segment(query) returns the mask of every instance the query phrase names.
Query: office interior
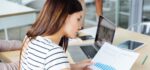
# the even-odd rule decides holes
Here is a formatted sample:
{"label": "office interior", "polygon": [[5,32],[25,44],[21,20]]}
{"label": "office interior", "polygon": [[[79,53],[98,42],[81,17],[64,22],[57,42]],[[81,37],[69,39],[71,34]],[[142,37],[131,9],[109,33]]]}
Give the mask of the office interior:
{"label": "office interior", "polygon": [[[138,35],[144,35],[144,37],[137,37],[138,39],[136,40],[144,39],[140,41],[149,43],[150,42],[150,40],[145,41],[146,39],[150,39],[150,7],[149,9],[150,4],[150,0],[103,0],[102,3],[102,13],[104,17],[105,17],[115,24],[117,27],[128,31],[134,32],[133,37],[136,33]],[[43,4],[44,4],[45,0],[4,0],[0,0],[0,39],[3,40],[18,40],[22,41],[25,36],[26,31],[29,29],[34,22],[39,13],[42,8]],[[91,28],[97,26],[99,16],[96,13],[95,0],[84,0],[85,3],[83,4],[85,13],[84,12],[85,16],[83,21],[84,29],[86,29]],[[135,66],[136,64],[134,66],[132,69],[133,70],[149,70],[148,64],[150,64],[150,63],[146,62],[145,65],[141,66]],[[145,53],[143,51],[139,51],[145,54],[143,56],[142,54],[138,60],[137,65],[138,65],[138,62],[142,62],[141,61],[145,55],[150,55],[150,52],[147,50],[150,50],[150,48],[145,48],[147,49]],[[122,32],[122,34],[118,34],[119,35],[125,35],[129,37],[126,37],[129,38],[130,35],[132,38],[132,34],[128,35],[127,34]],[[19,13],[17,13],[20,7],[25,9],[20,9]],[[12,56],[14,53],[16,54],[19,52],[17,51],[18,52],[12,52]],[[11,7],[11,5],[15,5],[13,8],[13,9]],[[0,51],[1,55],[0,56],[4,53]],[[121,40],[119,40],[114,44],[118,44],[116,43]],[[121,29],[118,29],[118,30],[119,31]],[[73,44],[74,46],[74,43],[70,43]],[[6,2],[4,3],[3,1],[4,1]],[[69,53],[68,51],[67,55]],[[10,60],[14,61],[11,59],[10,59]],[[71,61],[73,61],[72,58]],[[23,22],[25,23],[20,23]],[[11,25],[13,26],[8,26]],[[7,54],[9,53],[8,51]],[[74,54],[76,55],[75,52]],[[83,56],[78,56],[81,57]],[[7,3],[8,1],[8,5]],[[16,12],[14,11],[16,10]],[[119,36],[118,38],[120,38]],[[5,52],[4,54],[6,54]],[[14,55],[16,56],[18,55]],[[16,6],[16,9],[15,8]],[[12,12],[14,13],[11,13]],[[12,22],[14,23],[11,23]],[[4,23],[6,24],[3,24]],[[149,44],[148,45],[150,46]]]}

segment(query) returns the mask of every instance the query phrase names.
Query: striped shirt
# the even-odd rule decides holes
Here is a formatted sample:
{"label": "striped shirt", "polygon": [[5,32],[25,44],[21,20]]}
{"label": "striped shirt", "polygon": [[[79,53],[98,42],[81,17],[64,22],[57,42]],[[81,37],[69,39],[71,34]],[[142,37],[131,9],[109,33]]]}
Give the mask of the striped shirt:
{"label": "striped shirt", "polygon": [[70,68],[70,63],[69,65],[68,59],[62,47],[61,47],[54,43],[49,39],[39,36],[35,37],[37,38],[31,40],[28,44],[28,46],[25,50],[24,48],[22,53],[21,60],[21,70],[60,70],[66,68]]}

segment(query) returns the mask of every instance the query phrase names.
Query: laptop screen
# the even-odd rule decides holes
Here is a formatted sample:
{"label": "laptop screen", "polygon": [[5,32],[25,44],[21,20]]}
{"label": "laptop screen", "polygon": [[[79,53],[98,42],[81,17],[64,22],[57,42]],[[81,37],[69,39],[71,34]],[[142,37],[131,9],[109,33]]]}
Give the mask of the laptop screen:
{"label": "laptop screen", "polygon": [[116,27],[115,24],[110,21],[104,17],[102,15],[101,17],[100,15],[98,24],[97,29],[95,41],[95,44],[98,49],[102,46],[104,42],[107,42],[112,43],[113,41],[114,36]]}

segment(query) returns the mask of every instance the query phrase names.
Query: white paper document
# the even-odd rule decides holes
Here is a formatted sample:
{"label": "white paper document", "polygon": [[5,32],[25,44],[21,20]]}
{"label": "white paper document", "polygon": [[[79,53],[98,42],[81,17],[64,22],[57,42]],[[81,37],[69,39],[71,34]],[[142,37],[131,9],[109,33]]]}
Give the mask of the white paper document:
{"label": "white paper document", "polygon": [[90,66],[93,70],[130,70],[132,66],[138,57],[139,55],[138,53],[131,51],[119,48],[108,43],[104,43],[104,44],[92,60],[94,63],[94,64]]}

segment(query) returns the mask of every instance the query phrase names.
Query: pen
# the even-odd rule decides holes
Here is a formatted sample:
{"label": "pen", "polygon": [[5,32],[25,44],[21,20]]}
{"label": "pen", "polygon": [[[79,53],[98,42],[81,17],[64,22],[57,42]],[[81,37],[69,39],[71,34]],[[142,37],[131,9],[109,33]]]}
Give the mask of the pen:
{"label": "pen", "polygon": [[146,61],[148,57],[147,54],[142,62],[142,64],[143,66]]}

